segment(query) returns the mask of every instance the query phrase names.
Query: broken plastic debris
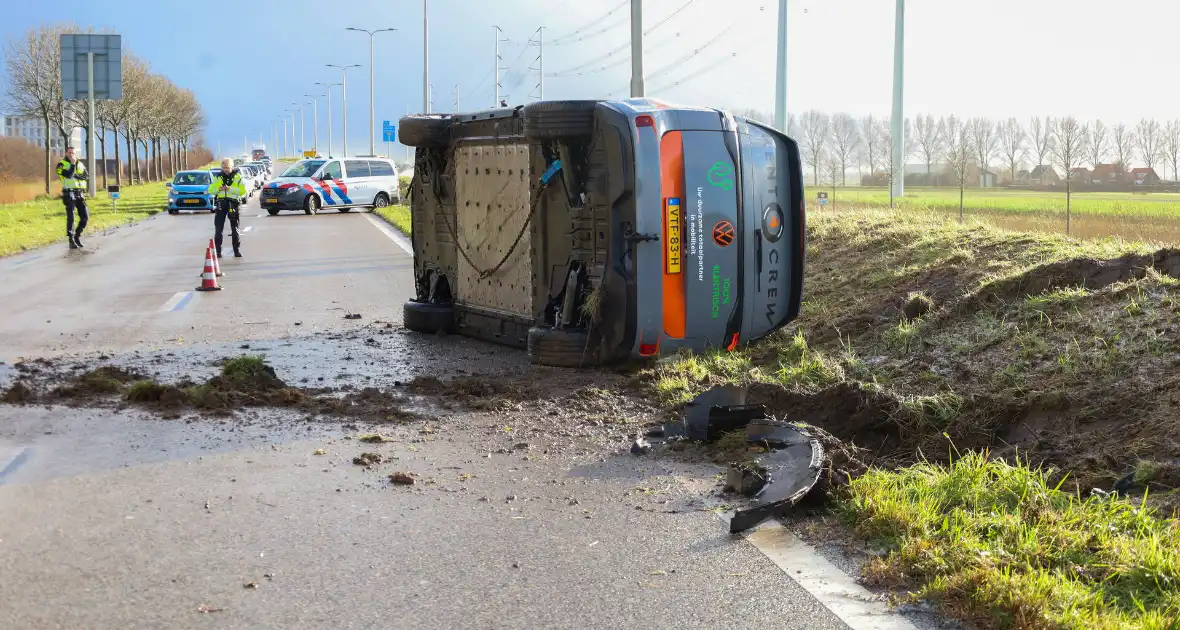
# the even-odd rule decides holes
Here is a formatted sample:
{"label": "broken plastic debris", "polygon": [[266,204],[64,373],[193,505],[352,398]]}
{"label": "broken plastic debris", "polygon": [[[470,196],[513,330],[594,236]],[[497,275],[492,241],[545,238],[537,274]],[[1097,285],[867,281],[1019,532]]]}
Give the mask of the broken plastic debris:
{"label": "broken plastic debris", "polygon": [[641,436],[634,441],[630,449],[631,454],[636,455],[645,455],[651,451],[651,444],[643,437]]}

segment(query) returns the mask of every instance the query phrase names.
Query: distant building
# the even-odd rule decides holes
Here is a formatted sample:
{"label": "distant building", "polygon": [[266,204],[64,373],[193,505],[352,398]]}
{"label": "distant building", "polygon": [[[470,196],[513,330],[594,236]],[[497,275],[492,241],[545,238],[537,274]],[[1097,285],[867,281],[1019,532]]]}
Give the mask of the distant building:
{"label": "distant building", "polygon": [[986,170],[982,170],[979,174],[979,186],[982,188],[989,188],[996,187],[998,183],[998,176],[996,173]]}
{"label": "distant building", "polygon": [[[0,115],[0,136],[24,139],[39,148],[45,149],[45,125],[42,118],[12,115]],[[67,142],[55,130],[51,133],[50,144],[50,149],[53,154],[62,154],[67,144],[78,148],[80,155],[84,153],[82,128],[76,127],[72,131]]]}
{"label": "distant building", "polygon": [[1091,184],[1092,173],[1088,168],[1082,167],[1078,167],[1070,170],[1069,175],[1069,181],[1073,183],[1086,184]]}
{"label": "distant building", "polygon": [[1130,181],[1137,185],[1155,185],[1160,183],[1161,179],[1155,171],[1151,168],[1136,168],[1131,170],[1130,175]]}
{"label": "distant building", "polygon": [[1055,185],[1060,182],[1060,177],[1052,166],[1042,164],[1034,167],[1029,173],[1029,183],[1036,185]]}
{"label": "distant building", "polygon": [[1127,183],[1128,178],[1125,167],[1119,163],[1111,164],[1097,164],[1091,174],[1091,183],[1098,185],[1118,185]]}

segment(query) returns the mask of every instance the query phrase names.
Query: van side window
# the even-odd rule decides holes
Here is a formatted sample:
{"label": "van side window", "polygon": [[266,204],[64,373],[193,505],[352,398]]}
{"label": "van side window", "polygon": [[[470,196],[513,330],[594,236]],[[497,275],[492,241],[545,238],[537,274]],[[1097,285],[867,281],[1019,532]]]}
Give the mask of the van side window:
{"label": "van side window", "polygon": [[393,167],[388,162],[378,161],[370,161],[369,166],[371,170],[371,175],[375,177],[380,176],[393,176],[394,172]]}
{"label": "van side window", "polygon": [[321,179],[339,179],[342,178],[340,161],[333,161],[325,166],[322,172]]}
{"label": "van side window", "polygon": [[362,160],[346,160],[344,164],[349,178],[369,177],[370,173],[369,162]]}

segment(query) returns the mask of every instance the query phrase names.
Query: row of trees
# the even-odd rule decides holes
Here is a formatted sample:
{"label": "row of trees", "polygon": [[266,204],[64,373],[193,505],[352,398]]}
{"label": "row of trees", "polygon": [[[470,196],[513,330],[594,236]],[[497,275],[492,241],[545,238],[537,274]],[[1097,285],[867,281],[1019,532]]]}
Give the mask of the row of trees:
{"label": "row of trees", "polygon": [[[128,184],[169,178],[179,168],[185,168],[194,149],[200,144],[199,135],[205,121],[201,107],[192,91],[176,86],[165,76],[152,72],[148,63],[125,50],[123,58],[123,99],[118,101],[96,101],[96,132],[99,145],[96,156],[106,164],[108,133],[113,139],[116,184],[122,184],[121,138],[126,151]],[[4,61],[8,82],[6,88],[7,104],[14,113],[43,120],[45,127],[45,192],[51,194],[53,158],[50,147],[51,133],[68,139],[72,129],[89,125],[86,101],[68,101],[63,98],[60,75],[60,34],[92,31],[68,24],[37,27],[10,42],[5,50]],[[108,179],[104,167],[102,174],[104,187]]]}
{"label": "row of trees", "polygon": [[904,121],[902,165],[894,165],[891,158],[892,132],[890,119],[871,116],[857,118],[845,113],[829,114],[813,110],[788,118],[789,132],[798,142],[805,161],[812,171],[813,182],[820,183],[820,170],[838,172],[843,186],[846,172],[853,165],[860,169],[867,165],[870,173],[882,173],[891,181],[905,174],[892,172],[895,167],[903,168],[907,159],[916,158],[925,164],[928,174],[934,164],[946,164],[953,171],[957,158],[965,158],[968,164],[989,172],[998,162],[1014,182],[1023,166],[1052,165],[1063,168],[1062,176],[1068,181],[1070,169],[1114,162],[1128,168],[1136,160],[1145,167],[1155,169],[1170,166],[1174,177],[1180,179],[1180,119],[1163,123],[1147,117],[1131,127],[1123,123],[1108,126],[1101,120],[1082,122],[1073,117],[1032,117],[1027,124],[1015,118],[995,120],[984,117],[962,119],[952,116],[920,115]]}

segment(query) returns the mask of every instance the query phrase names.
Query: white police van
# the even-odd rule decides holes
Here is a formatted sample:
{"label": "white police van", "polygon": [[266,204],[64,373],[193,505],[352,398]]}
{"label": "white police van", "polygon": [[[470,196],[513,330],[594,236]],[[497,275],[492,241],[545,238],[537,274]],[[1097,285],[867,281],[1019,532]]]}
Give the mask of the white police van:
{"label": "white police van", "polygon": [[375,208],[400,203],[398,171],[393,161],[385,158],[365,157],[344,158],[313,158],[298,161],[263,188],[260,204],[272,217],[283,210],[301,210],[307,214],[316,214],[322,209],[346,212],[354,208]]}

